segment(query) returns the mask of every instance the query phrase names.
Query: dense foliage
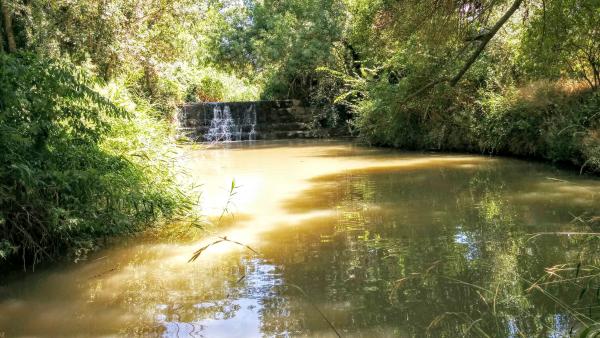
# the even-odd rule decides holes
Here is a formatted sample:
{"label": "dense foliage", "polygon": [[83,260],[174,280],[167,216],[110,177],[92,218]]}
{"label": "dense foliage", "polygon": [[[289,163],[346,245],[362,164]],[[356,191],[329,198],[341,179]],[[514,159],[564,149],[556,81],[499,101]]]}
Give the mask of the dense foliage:
{"label": "dense foliage", "polygon": [[299,98],[314,108],[314,128],[337,126],[348,118],[349,130],[373,144],[419,149],[442,149],[511,154],[575,164],[588,171],[600,171],[600,30],[600,0],[525,1],[521,0],[436,1],[342,0],[161,0],[141,1],[1,0],[0,46],[2,83],[0,100],[2,185],[0,192],[2,237],[0,256],[16,253],[34,261],[90,238],[133,229],[173,213],[183,204],[168,165],[158,165],[168,152],[172,131],[168,124],[173,119],[178,105],[193,101],[220,101]]}
{"label": "dense foliage", "polygon": [[[354,7],[362,19],[352,44],[362,58],[362,69],[374,71],[350,74],[340,69],[334,74],[346,84],[338,93],[356,112],[355,127],[370,143],[408,148],[466,150],[489,153],[500,153],[542,158],[575,164],[590,170],[598,170],[597,136],[600,107],[598,88],[594,81],[600,53],[597,25],[600,3],[596,1],[552,1],[545,8],[542,3],[530,2],[521,6],[502,27],[466,72],[461,73],[473,50],[477,50],[492,27],[514,2],[481,2],[474,8],[458,2],[456,6],[429,13],[415,3],[395,4],[382,2],[368,10],[376,14],[366,16],[364,7]],[[371,48],[363,42],[382,38],[395,44],[381,43],[390,47],[381,50]],[[441,22],[456,28],[444,34],[432,26]]]}
{"label": "dense foliage", "polygon": [[299,1],[278,1],[210,2],[212,22],[218,22],[220,28],[206,38],[212,48],[206,52],[220,69],[239,70],[240,76],[252,78],[261,86],[263,98],[298,98],[315,107],[315,118],[331,125],[339,122],[339,112],[350,110],[355,114],[351,122],[353,130],[370,143],[417,149],[449,149],[536,157],[575,164],[587,170],[598,170],[598,90],[600,82],[600,42],[599,33],[600,4],[599,0],[513,1],[457,1],[441,4],[437,1],[331,0]]}
{"label": "dense foliage", "polygon": [[25,267],[45,259],[54,258],[68,248],[76,248],[81,255],[94,246],[93,238],[138,230],[161,219],[181,215],[189,210],[188,197],[180,191],[176,182],[166,141],[169,133],[168,125],[120,103],[116,92],[111,94],[116,100],[110,100],[93,89],[94,85],[84,73],[57,61],[44,60],[30,54],[0,55],[0,97],[1,101],[0,128],[0,231],[2,238],[0,245],[0,256],[5,259],[15,253],[21,256]]}

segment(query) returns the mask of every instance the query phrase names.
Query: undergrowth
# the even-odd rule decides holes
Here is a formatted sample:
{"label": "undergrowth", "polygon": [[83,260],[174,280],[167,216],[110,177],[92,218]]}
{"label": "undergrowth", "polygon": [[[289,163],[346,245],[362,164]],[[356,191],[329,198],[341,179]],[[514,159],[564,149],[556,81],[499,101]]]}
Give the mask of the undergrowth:
{"label": "undergrowth", "polygon": [[543,159],[558,163],[568,163],[590,172],[600,172],[600,94],[568,81],[549,82],[540,81],[519,87],[510,85],[504,88],[481,88],[477,90],[461,89],[441,85],[434,94],[405,102],[398,99],[403,89],[385,83],[367,88],[363,93],[364,98],[353,106],[356,116],[354,125],[364,139],[372,144],[414,149],[429,149],[478,152],[488,154],[501,154]]}
{"label": "undergrowth", "polygon": [[132,95],[119,83],[102,84],[86,72],[65,63],[37,57],[27,54],[15,55],[0,55],[0,140],[0,263],[21,261],[25,269],[43,261],[56,259],[68,251],[81,255],[94,248],[98,238],[134,232],[168,219],[183,217],[194,211],[191,197],[181,189],[176,179],[177,165],[177,151],[170,141],[172,128],[148,102]]}

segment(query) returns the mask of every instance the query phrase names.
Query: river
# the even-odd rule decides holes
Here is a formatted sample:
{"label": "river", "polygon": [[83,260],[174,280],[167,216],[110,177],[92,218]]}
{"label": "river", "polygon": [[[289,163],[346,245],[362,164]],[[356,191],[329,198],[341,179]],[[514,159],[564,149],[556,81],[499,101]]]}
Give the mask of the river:
{"label": "river", "polygon": [[[592,219],[600,214],[600,181],[547,165],[514,159],[458,154],[416,153],[365,147],[342,141],[281,141],[233,144],[205,149],[187,149],[184,159],[192,179],[202,186],[201,209],[213,224],[205,238],[193,242],[140,237],[119,241],[89,256],[85,261],[55,264],[0,286],[0,337],[80,337],[135,336],[196,337],[337,337],[460,336],[562,336],[582,331],[600,319],[600,238],[573,233],[597,232]],[[192,262],[187,262],[195,251],[225,235],[227,240],[208,247]]]}

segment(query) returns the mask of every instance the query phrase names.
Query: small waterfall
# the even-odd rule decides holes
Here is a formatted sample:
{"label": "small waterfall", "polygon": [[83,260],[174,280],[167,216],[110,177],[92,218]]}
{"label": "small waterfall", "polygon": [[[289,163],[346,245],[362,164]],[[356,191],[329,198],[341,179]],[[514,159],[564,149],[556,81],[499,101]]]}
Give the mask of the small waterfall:
{"label": "small waterfall", "polygon": [[204,135],[205,140],[209,142],[226,142],[247,140],[252,141],[256,140],[256,131],[257,117],[255,104],[252,104],[242,112],[236,111],[235,117],[233,116],[229,105],[216,103],[213,108],[213,114],[208,131]]}
{"label": "small waterfall", "polygon": [[252,104],[246,111],[244,115],[244,125],[249,126],[250,126],[250,130],[248,136],[248,140],[251,141],[255,141],[256,139],[256,129],[255,131],[257,120],[256,109],[255,104]]}
{"label": "small waterfall", "polygon": [[213,109],[213,117],[211,121],[210,129],[208,131],[205,136],[206,141],[213,142],[228,142],[232,140],[232,134],[235,128],[235,124],[231,116],[231,112],[229,106],[225,105],[222,109],[219,105],[215,105]]}
{"label": "small waterfall", "polygon": [[316,133],[308,128],[313,122],[313,111],[307,107],[303,107],[299,101],[291,100],[275,101],[222,102],[207,102],[189,103],[182,106],[178,114],[178,120],[173,122],[177,124],[178,136],[197,142],[202,141],[213,143],[222,142],[249,141],[275,139],[304,138],[316,137]]}

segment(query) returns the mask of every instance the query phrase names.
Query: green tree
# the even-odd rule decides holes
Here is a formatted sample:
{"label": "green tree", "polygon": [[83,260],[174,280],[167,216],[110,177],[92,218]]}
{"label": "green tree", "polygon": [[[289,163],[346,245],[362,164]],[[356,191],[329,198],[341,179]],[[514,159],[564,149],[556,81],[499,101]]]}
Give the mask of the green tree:
{"label": "green tree", "polygon": [[529,22],[523,42],[525,50],[533,57],[525,59],[537,75],[555,78],[565,76],[583,79],[594,90],[600,90],[600,28],[600,0],[557,0],[543,3],[533,8],[533,19]]}

